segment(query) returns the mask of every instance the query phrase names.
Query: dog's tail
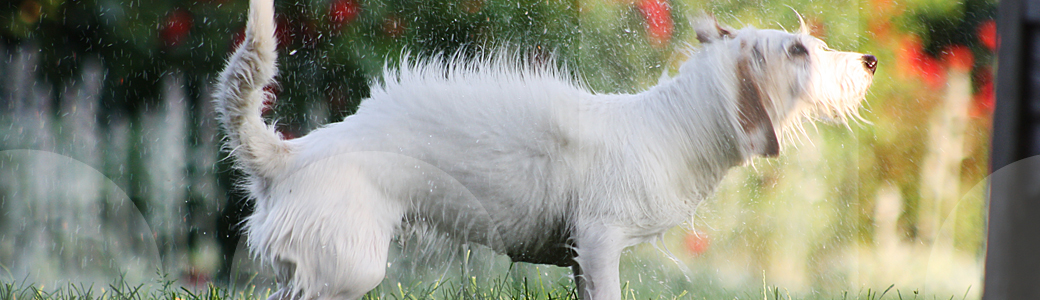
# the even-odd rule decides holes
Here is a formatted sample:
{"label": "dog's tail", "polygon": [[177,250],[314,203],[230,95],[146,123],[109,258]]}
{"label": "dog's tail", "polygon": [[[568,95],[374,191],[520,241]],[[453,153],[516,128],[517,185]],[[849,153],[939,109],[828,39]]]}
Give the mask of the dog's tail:
{"label": "dog's tail", "polygon": [[220,75],[214,100],[219,120],[226,131],[226,147],[236,159],[236,165],[251,175],[268,178],[283,168],[291,152],[291,147],[275,130],[273,126],[266,124],[261,115],[266,98],[274,97],[263,89],[268,85],[274,83],[274,78],[277,72],[276,61],[277,57],[273,0],[251,0],[244,39],[229,60],[225,69]]}

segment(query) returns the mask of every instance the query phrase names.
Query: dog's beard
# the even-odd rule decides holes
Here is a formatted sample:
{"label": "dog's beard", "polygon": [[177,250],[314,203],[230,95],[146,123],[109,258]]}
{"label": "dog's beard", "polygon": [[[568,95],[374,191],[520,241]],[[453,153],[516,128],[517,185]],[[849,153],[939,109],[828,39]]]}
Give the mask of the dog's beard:
{"label": "dog's beard", "polygon": [[[862,55],[857,53],[841,53],[827,53],[816,66],[835,66],[831,69],[820,69],[813,72],[814,79],[805,96],[805,102],[811,106],[811,110],[807,116],[826,123],[847,124],[852,120],[867,122],[860,114],[861,103],[865,97],[874,77],[864,67],[861,59]],[[829,58],[831,62],[821,61]]]}
{"label": "dog's beard", "polygon": [[[847,52],[835,52],[829,51],[813,53],[821,57],[814,60],[803,83],[796,78],[789,78],[793,95],[787,104],[791,107],[775,107],[775,109],[787,112],[787,118],[780,119],[777,134],[783,144],[790,144],[785,140],[809,140],[805,127],[806,122],[815,126],[815,121],[838,125],[843,125],[851,129],[851,124],[858,122],[870,124],[860,113],[862,103],[871,84],[873,75],[865,69],[861,60],[862,54]],[[832,66],[828,69],[819,69],[820,66]],[[774,105],[785,105],[780,102]]]}

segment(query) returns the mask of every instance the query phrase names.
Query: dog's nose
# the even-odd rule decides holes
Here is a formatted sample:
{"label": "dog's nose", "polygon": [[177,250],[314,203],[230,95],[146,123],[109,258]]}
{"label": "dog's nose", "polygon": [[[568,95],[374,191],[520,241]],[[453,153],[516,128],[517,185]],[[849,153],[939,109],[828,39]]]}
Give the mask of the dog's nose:
{"label": "dog's nose", "polygon": [[872,74],[875,72],[877,65],[877,59],[875,56],[867,54],[862,57],[864,65]]}

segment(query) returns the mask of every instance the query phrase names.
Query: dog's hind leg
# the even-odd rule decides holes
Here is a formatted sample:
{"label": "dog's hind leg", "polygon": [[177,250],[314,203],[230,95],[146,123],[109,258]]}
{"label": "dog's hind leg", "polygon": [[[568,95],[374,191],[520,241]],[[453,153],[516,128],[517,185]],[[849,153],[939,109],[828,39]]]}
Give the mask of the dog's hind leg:
{"label": "dog's hind leg", "polygon": [[266,300],[294,300],[292,288],[288,286],[294,271],[293,265],[277,262],[272,265],[274,269],[276,277],[276,281],[278,284],[278,289],[269,296]]}
{"label": "dog's hind leg", "polygon": [[391,239],[403,216],[403,202],[386,196],[384,187],[377,185],[365,167],[359,166],[360,157],[353,155],[341,155],[316,161],[281,179],[271,187],[270,206],[258,205],[257,215],[249,221],[250,239],[257,242],[256,246],[265,258],[273,262],[281,278],[285,272],[291,274],[281,284],[288,288],[288,294],[294,299],[336,299],[343,300],[358,299],[381,282],[384,278]]}

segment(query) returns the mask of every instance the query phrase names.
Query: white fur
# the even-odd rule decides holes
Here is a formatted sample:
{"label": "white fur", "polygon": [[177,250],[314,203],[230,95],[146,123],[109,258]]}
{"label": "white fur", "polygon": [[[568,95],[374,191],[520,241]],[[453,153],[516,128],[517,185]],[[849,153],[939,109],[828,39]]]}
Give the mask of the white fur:
{"label": "white fur", "polygon": [[[371,98],[363,101],[355,115],[294,140],[283,140],[260,118],[265,86],[272,83],[276,69],[271,0],[252,0],[246,38],[221,74],[216,101],[236,162],[250,177],[249,188],[257,209],[246,221],[249,249],[275,269],[282,289],[271,298],[319,298],[358,299],[383,279],[390,240],[402,222],[423,222],[460,240],[482,243],[517,260],[573,266],[582,299],[620,299],[618,264],[622,249],[651,239],[688,219],[699,202],[711,194],[727,170],[757,155],[776,155],[776,132],[799,127],[804,116],[840,121],[855,113],[872,79],[872,70],[865,69],[862,54],[830,51],[822,42],[808,35],[748,28],[736,31],[718,26],[711,18],[696,26],[703,45],[680,69],[679,75],[639,94],[596,95],[550,67],[533,67],[509,54],[480,59],[438,58],[402,63],[399,68],[388,68],[382,82],[372,87]],[[793,44],[805,45],[806,56],[792,55]]]}

